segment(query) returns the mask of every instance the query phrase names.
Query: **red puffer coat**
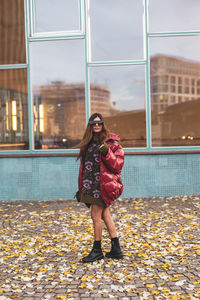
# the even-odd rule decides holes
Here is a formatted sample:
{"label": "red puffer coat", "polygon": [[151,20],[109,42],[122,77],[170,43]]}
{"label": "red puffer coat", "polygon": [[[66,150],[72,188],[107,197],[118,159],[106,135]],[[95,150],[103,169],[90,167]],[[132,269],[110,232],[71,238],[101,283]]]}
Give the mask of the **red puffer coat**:
{"label": "red puffer coat", "polygon": [[[108,152],[106,156],[100,155],[100,190],[101,196],[107,206],[111,205],[112,202],[120,196],[123,190],[122,177],[121,172],[124,162],[124,152],[122,146],[117,142],[121,139],[117,135],[113,133],[107,138],[102,142],[107,144],[109,148]],[[81,194],[82,173],[83,165],[83,161],[81,161],[79,172],[79,193]]]}

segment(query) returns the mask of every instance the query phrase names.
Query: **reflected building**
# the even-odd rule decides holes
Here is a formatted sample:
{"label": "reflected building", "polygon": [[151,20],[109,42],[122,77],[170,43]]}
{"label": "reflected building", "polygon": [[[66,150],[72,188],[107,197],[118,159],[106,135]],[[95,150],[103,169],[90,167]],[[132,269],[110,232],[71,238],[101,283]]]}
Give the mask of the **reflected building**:
{"label": "reflected building", "polygon": [[101,113],[104,117],[109,116],[114,109],[110,101],[110,92],[107,86],[103,85],[96,84],[92,83],[91,85],[90,83],[90,90],[91,108],[91,114],[96,113],[94,112],[99,112],[99,107],[101,107]]}
{"label": "reflected building", "polygon": [[200,134],[199,130],[200,126],[200,120],[199,116],[200,108],[200,97],[199,99],[188,102],[176,104],[168,107],[164,113],[161,118],[161,128],[162,136],[167,140],[173,139],[175,145],[200,145]]}
{"label": "reflected building", "polygon": [[151,58],[150,65],[151,79],[150,77],[151,85],[151,99],[152,111],[157,113],[161,113],[165,111],[168,106],[180,103],[188,102],[199,98],[200,94],[200,63],[180,58],[163,55],[157,55],[152,57]]}
{"label": "reflected building", "polygon": [[18,69],[14,68],[7,68],[7,65],[26,64],[25,24],[24,5],[24,0],[19,0],[15,1],[11,0],[1,0],[0,5],[0,45],[1,43],[0,52],[0,64],[2,67],[0,71],[0,150],[21,150],[28,149],[29,144],[28,137],[28,107],[27,84],[27,70],[24,66]]}
{"label": "reflected building", "polygon": [[124,147],[145,147],[146,145],[146,114],[145,110],[133,110],[131,111],[122,111],[109,116],[105,116],[105,123],[111,132],[113,132],[117,133],[120,137],[121,145]]}
{"label": "reflected building", "polygon": [[[74,84],[67,84],[60,81],[56,81],[46,85],[41,85],[38,91],[34,91],[34,127],[36,148],[53,148],[68,147],[76,145],[82,138],[85,130],[85,111],[85,87],[84,83]],[[92,113],[97,111],[100,103],[105,115],[109,115],[112,108],[110,102],[110,92],[106,86],[95,84],[91,84],[91,91]]]}
{"label": "reflected building", "polygon": [[[173,145],[186,145],[191,143],[195,144],[199,144],[198,134],[194,128],[199,128],[199,122],[194,109],[199,106],[200,92],[200,63],[180,58],[178,58],[162,55],[158,55],[151,58],[151,97],[152,119],[152,128],[153,146],[159,146],[161,145],[170,146],[173,139]],[[189,141],[187,137],[191,137]]]}
{"label": "reflected building", "polygon": [[0,7],[0,38],[1,47],[0,48],[0,65],[9,64],[15,64],[26,63],[26,57],[25,34],[25,27],[24,4],[24,0],[1,0]]}
{"label": "reflected building", "polygon": [[28,112],[27,81],[27,73],[26,69],[11,69],[7,70],[0,70],[0,146],[1,150],[16,150],[27,149],[29,144],[28,139]]}

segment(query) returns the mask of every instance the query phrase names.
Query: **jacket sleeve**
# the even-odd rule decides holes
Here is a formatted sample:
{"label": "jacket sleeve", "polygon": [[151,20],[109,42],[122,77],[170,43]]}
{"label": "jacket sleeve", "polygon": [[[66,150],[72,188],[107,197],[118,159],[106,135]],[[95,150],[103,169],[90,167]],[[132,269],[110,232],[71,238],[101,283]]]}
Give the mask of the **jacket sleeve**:
{"label": "jacket sleeve", "polygon": [[117,143],[117,147],[114,147],[114,150],[111,150],[111,147],[109,146],[108,152],[106,156],[101,155],[101,158],[104,164],[114,173],[120,173],[122,169],[124,162],[124,153],[123,149],[120,144]]}

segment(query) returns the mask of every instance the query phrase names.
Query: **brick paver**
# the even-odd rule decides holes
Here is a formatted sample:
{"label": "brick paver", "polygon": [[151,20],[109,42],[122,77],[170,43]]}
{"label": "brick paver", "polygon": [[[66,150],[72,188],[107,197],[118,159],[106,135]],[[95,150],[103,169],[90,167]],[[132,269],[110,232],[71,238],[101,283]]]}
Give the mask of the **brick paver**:
{"label": "brick paver", "polygon": [[[31,201],[0,202],[0,300],[17,299],[27,300],[48,299],[94,299],[108,299],[119,300],[142,299],[200,299],[200,196],[158,197],[141,199],[135,198],[117,200],[111,209],[113,217],[117,226],[121,244],[124,254],[124,260],[117,260],[105,259],[95,263],[83,264],[79,260],[90,251],[93,241],[93,231],[89,211],[85,206],[72,200],[44,201]],[[104,253],[110,249],[110,240],[104,228],[102,241]]]}

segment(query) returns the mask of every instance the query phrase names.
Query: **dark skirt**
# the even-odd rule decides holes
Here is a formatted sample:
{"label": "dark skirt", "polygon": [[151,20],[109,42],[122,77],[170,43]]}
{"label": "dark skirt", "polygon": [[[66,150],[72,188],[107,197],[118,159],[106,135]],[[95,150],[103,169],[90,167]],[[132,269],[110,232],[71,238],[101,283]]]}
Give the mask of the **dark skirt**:
{"label": "dark skirt", "polygon": [[87,207],[90,207],[91,204],[95,204],[100,206],[104,208],[106,208],[106,204],[105,203],[101,197],[99,198],[95,198],[89,195],[86,195],[84,192],[84,190],[81,195],[81,197],[80,202],[85,203]]}

